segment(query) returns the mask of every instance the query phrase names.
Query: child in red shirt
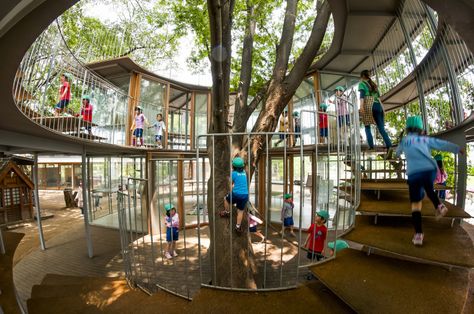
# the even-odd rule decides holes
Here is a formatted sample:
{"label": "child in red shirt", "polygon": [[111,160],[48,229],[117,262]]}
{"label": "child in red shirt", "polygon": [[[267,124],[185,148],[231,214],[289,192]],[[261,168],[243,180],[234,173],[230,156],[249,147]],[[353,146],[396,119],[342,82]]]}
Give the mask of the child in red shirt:
{"label": "child in red shirt", "polygon": [[327,233],[327,228],[325,224],[329,218],[329,214],[326,210],[321,210],[316,213],[315,222],[310,225],[308,232],[308,236],[305,242],[304,246],[308,249],[307,258],[314,262],[315,258],[318,261],[324,257],[322,253],[324,249],[324,244],[326,239]]}
{"label": "child in red shirt", "polygon": [[320,106],[319,121],[320,139],[320,143],[326,143],[326,142],[328,135],[328,117],[326,113],[325,113],[327,109],[327,105],[323,102]]}
{"label": "child in red shirt", "polygon": [[59,116],[60,113],[64,112],[65,108],[68,106],[71,99],[70,75],[66,73],[63,73],[60,78],[61,86],[59,92],[59,102],[56,104],[55,109],[55,116]]}
{"label": "child in red shirt", "polygon": [[[82,101],[81,112],[82,118],[85,123],[84,128],[89,132],[87,133],[92,134],[91,130],[92,122],[92,117],[93,107],[90,103],[90,98],[87,94],[82,97]],[[79,117],[79,114],[75,115]]]}

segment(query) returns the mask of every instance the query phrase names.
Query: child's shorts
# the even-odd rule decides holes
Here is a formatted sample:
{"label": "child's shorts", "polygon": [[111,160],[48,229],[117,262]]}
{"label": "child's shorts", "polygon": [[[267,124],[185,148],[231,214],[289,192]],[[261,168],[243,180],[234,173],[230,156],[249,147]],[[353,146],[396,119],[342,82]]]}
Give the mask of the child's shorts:
{"label": "child's shorts", "polygon": [[324,256],[320,253],[322,252],[315,252],[308,250],[307,254],[307,258],[311,260],[313,260],[320,261]]}
{"label": "child's shorts", "polygon": [[254,227],[249,227],[249,232],[255,233],[257,230],[257,226],[252,226]]}
{"label": "child's shorts", "polygon": [[138,128],[134,130],[133,135],[136,137],[142,137],[143,135],[143,129],[139,128]]}
{"label": "child's shorts", "polygon": [[339,115],[338,118],[338,123],[339,127],[343,126],[345,121],[345,123],[346,125],[350,125],[350,115],[348,114],[346,115]]}
{"label": "child's shorts", "polygon": [[328,129],[327,127],[325,128],[320,128],[320,136],[323,137],[328,137]]}
{"label": "child's shorts", "polygon": [[285,217],[283,223],[285,227],[292,226],[294,225],[293,217],[287,217],[286,219]]}
{"label": "child's shorts", "polygon": [[166,234],[166,241],[168,242],[177,241],[179,238],[179,231],[177,227],[172,227],[174,228],[167,227]]}
{"label": "child's shorts", "polygon": [[422,201],[425,195],[424,190],[429,189],[433,190],[433,183],[436,177],[436,170],[428,170],[430,171],[425,171],[412,174],[408,176],[409,193],[411,202],[417,202]]}
{"label": "child's shorts", "polygon": [[[299,126],[295,126],[295,133],[300,133],[301,132],[301,128]],[[294,138],[299,138],[300,135],[298,134],[293,135],[296,137]]]}
{"label": "child's shorts", "polygon": [[162,140],[162,135],[155,135],[155,141],[158,142],[158,141],[161,142]]}
{"label": "child's shorts", "polygon": [[[232,204],[236,204],[236,207],[240,210],[244,210],[248,201],[248,195],[244,195],[236,194],[232,193]],[[226,195],[226,199],[229,203],[231,202],[230,193]]]}
{"label": "child's shorts", "polygon": [[70,100],[63,99],[65,100],[61,100],[56,104],[55,108],[59,109],[63,109],[63,108],[67,107],[70,101]]}
{"label": "child's shorts", "polygon": [[285,134],[279,134],[279,136],[280,140],[284,140],[286,136]]}

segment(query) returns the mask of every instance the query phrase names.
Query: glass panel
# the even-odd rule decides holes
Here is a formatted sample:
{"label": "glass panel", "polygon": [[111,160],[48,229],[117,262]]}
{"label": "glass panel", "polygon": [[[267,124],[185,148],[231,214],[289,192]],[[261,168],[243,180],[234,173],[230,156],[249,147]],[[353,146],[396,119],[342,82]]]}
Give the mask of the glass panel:
{"label": "glass panel", "polygon": [[[207,114],[207,94],[196,94],[195,99],[195,133],[195,137],[199,135],[207,134],[208,127]],[[204,148],[205,146],[201,140],[197,147]]]}
{"label": "glass panel", "polygon": [[[166,101],[166,85],[158,82],[142,78],[141,81],[140,97],[140,101],[139,105],[143,108],[143,113],[151,125],[155,123],[157,114],[160,113],[163,115],[164,111],[164,105]],[[150,145],[155,145],[155,132],[154,128],[147,128],[145,124],[144,135],[144,143]]]}

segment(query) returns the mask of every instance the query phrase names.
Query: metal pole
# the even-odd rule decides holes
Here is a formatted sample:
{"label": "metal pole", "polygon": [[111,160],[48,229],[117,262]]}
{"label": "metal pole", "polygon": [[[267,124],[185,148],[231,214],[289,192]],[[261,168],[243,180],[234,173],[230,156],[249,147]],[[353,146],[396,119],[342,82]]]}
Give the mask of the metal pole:
{"label": "metal pole", "polygon": [[5,248],[3,236],[1,229],[0,230],[0,254],[4,255],[5,253]]}
{"label": "metal pole", "polygon": [[82,171],[82,177],[83,185],[82,190],[83,196],[82,194],[83,200],[83,208],[86,239],[88,254],[89,258],[93,258],[93,251],[89,221],[89,207],[87,191],[89,188],[89,183],[87,175],[87,171],[86,152],[84,148],[82,155],[82,165],[81,169]]}
{"label": "metal pole", "polygon": [[43,232],[41,216],[41,213],[39,197],[38,185],[39,187],[38,180],[38,155],[36,152],[34,155],[33,179],[35,188],[34,198],[36,213],[38,227],[40,242],[41,248],[43,251],[47,249],[46,248]]}

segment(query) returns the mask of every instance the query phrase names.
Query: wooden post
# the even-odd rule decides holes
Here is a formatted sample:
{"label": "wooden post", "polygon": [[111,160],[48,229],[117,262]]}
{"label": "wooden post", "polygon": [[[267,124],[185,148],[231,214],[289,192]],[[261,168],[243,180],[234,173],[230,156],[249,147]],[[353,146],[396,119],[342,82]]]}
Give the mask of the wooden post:
{"label": "wooden post", "polygon": [[126,145],[131,145],[131,139],[132,133],[130,130],[134,117],[134,108],[138,105],[140,96],[141,77],[141,73],[132,72],[130,79],[129,97],[128,108],[127,120],[126,127]]}
{"label": "wooden post", "polygon": [[[177,175],[178,184],[177,189],[178,194],[177,197],[177,204],[178,214],[180,218],[179,222],[180,224],[180,229],[184,229],[185,227],[185,216],[184,203],[184,182],[183,169],[184,171],[183,164],[184,162],[182,158],[185,157],[181,155],[178,160]],[[199,216],[199,209],[197,209],[197,213]]]}
{"label": "wooden post", "polygon": [[289,171],[286,172],[289,174],[289,193],[293,194],[294,192],[294,156],[293,154],[289,156],[288,161],[288,166]]}
{"label": "wooden post", "polygon": [[163,147],[166,148],[167,148],[168,140],[170,131],[169,133],[169,129],[170,130],[168,115],[169,115],[169,106],[170,90],[170,86],[169,82],[166,86],[166,90],[164,106],[164,119],[167,130],[166,133],[168,136],[164,136]]}
{"label": "wooden post", "polygon": [[[316,103],[316,108],[319,108],[319,104],[321,103],[321,94],[319,77],[319,73],[317,72],[316,71],[313,75],[313,83],[315,96],[317,104]],[[318,136],[318,134],[315,135]]]}
{"label": "wooden post", "polygon": [[[288,104],[288,116],[287,114],[289,125],[289,130],[290,132],[294,132],[294,128],[293,111],[293,99],[291,99]],[[289,137],[289,146],[292,147],[293,147],[295,142],[295,138],[294,134],[291,134]]]}
{"label": "wooden post", "polygon": [[311,161],[312,167],[312,174],[311,183],[312,185],[310,190],[311,192],[311,202],[312,206],[311,215],[311,222],[315,221],[314,220],[314,214],[316,210],[317,204],[317,185],[316,187],[317,181],[317,155],[313,152]]}

